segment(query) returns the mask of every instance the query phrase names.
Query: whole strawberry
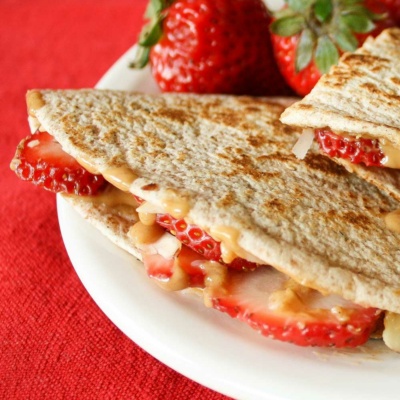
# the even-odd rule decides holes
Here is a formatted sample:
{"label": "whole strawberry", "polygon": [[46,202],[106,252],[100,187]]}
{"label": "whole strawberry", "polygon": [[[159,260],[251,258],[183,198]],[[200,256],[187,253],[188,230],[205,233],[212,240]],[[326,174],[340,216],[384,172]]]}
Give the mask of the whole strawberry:
{"label": "whole strawberry", "polygon": [[169,1],[151,0],[147,14],[150,20],[139,40],[139,54],[132,66],[143,67],[149,60],[154,77],[162,91],[171,92],[219,93],[257,95],[277,95],[288,94],[289,90],[277,67],[273,54],[269,31],[270,17],[262,0],[181,0]]}
{"label": "whole strawberry", "polygon": [[344,52],[353,52],[362,44],[369,35],[376,36],[384,29],[395,24],[384,4],[373,0],[286,0],[287,6],[275,14],[275,19],[271,26],[271,34],[275,57],[282,74],[291,88],[298,94],[303,96],[309,93],[323,74],[329,71],[330,67],[338,62],[340,55]]}

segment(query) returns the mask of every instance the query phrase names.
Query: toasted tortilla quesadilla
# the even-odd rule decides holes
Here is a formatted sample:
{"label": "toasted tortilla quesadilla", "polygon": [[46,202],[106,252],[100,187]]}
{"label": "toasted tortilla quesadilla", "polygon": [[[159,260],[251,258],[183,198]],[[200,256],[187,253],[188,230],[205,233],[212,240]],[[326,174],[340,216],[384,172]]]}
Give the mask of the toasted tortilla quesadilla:
{"label": "toasted tortilla quesadilla", "polygon": [[[302,161],[294,156],[291,149],[302,132],[278,122],[286,100],[213,95],[167,94],[157,96],[116,91],[88,90],[35,90],[28,93],[27,100],[32,133],[20,143],[10,167],[22,178],[61,194],[83,215],[113,241],[143,261],[148,275],[168,290],[192,289],[201,292],[207,305],[240,319],[267,336],[301,345],[346,347],[364,343],[376,329],[385,311],[392,316],[400,312],[400,234],[389,227],[400,203],[317,152],[310,151]],[[386,337],[390,337],[392,323],[385,328]]]}
{"label": "toasted tortilla quesadilla", "polygon": [[321,151],[354,172],[386,191],[397,199],[400,200],[400,32],[400,28],[392,28],[384,31],[376,38],[369,37],[361,47],[353,53],[344,54],[337,65],[321,78],[310,94],[284,111],[281,117],[283,123],[300,128],[312,129],[304,135],[315,135]]}

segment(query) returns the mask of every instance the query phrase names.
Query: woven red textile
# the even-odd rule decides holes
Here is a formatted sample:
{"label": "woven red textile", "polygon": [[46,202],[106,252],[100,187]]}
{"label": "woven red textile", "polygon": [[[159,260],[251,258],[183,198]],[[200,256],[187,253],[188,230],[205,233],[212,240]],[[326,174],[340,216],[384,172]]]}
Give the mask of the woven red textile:
{"label": "woven red textile", "polygon": [[177,399],[222,400],[226,397],[189,380],[156,360],[131,341],[112,324],[88,295],[78,278],[65,251],[58,225],[54,195],[27,183],[19,181],[9,167],[17,143],[29,133],[25,102],[25,91],[30,88],[71,88],[92,87],[119,56],[134,44],[142,24],[142,18],[147,0],[1,0],[0,5],[0,109],[1,195],[0,252],[0,399]]}

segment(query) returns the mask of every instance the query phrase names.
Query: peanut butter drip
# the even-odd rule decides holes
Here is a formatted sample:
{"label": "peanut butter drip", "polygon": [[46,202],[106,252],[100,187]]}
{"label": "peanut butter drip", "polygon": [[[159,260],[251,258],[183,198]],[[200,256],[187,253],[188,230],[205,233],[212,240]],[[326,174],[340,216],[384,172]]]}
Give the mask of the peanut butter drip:
{"label": "peanut butter drip", "polygon": [[156,222],[156,214],[151,213],[147,213],[139,212],[139,218],[142,224],[149,226],[154,225]]}
{"label": "peanut butter drip", "polygon": [[32,116],[36,115],[35,114],[35,111],[41,108],[45,105],[42,95],[39,91],[33,90],[27,92],[26,98],[28,110],[28,114]]}
{"label": "peanut butter drip", "polygon": [[137,177],[135,173],[130,169],[126,167],[118,167],[114,168],[109,168],[102,172],[103,177],[112,184],[118,188],[124,191],[129,191],[130,187],[133,182]]}
{"label": "peanut butter drip", "polygon": [[203,293],[204,297],[204,304],[208,307],[212,307],[212,300],[219,291],[223,290],[224,286],[226,282],[228,272],[227,267],[217,262],[213,261],[207,261],[201,263],[201,267],[205,273],[205,288]]}
{"label": "peanut butter drip", "polygon": [[303,296],[307,296],[312,290],[304,286],[299,284],[292,279],[288,279],[285,283],[283,288],[275,291],[270,294],[268,301],[268,305],[270,309],[283,311],[298,312],[305,308],[305,304],[302,298]]}
{"label": "peanut butter drip", "polygon": [[400,210],[396,210],[385,215],[384,220],[387,228],[392,231],[398,233],[400,233]]}
{"label": "peanut butter drip", "polygon": [[76,156],[76,161],[84,168],[89,172],[95,175],[96,175],[100,174],[99,170],[94,166],[94,164],[83,158],[77,157]]}
{"label": "peanut butter drip", "polygon": [[173,272],[172,276],[164,281],[163,280],[155,279],[156,283],[165,290],[170,291],[177,291],[187,289],[190,285],[190,280],[189,276],[182,268],[179,263],[175,258],[173,266]]}
{"label": "peanut butter drip", "polygon": [[162,207],[165,211],[167,213],[173,216],[174,218],[179,219],[183,218],[189,213],[190,207],[189,202],[184,198],[176,194],[173,190],[169,190],[167,194],[162,201]]}
{"label": "peanut butter drip", "polygon": [[[129,194],[131,193],[124,192],[115,187],[111,185],[107,185],[104,191],[93,196],[87,197],[87,201],[97,204],[104,204],[111,208],[116,208],[120,206],[127,206],[133,208],[133,213],[136,214],[136,208],[139,206],[133,195]],[[82,196],[79,196],[80,199],[86,199]]]}
{"label": "peanut butter drip", "polygon": [[386,312],[384,319],[384,328],[382,336],[384,342],[392,351],[400,352],[400,314],[390,312]]}
{"label": "peanut butter drip", "polygon": [[156,242],[165,233],[164,229],[160,226],[155,224],[150,225],[146,225],[139,221],[132,226],[129,231],[129,235],[130,237],[136,245],[148,244]]}
{"label": "peanut butter drip", "polygon": [[232,262],[235,258],[239,257],[250,261],[258,263],[262,263],[262,260],[257,259],[239,245],[240,231],[234,228],[226,226],[217,226],[215,227],[211,227],[210,232],[210,236],[216,240],[221,242],[221,252],[222,260],[226,263]]}
{"label": "peanut butter drip", "polygon": [[379,146],[385,157],[382,161],[382,164],[386,167],[396,169],[400,169],[400,149],[399,149],[395,147],[383,140],[379,140]]}

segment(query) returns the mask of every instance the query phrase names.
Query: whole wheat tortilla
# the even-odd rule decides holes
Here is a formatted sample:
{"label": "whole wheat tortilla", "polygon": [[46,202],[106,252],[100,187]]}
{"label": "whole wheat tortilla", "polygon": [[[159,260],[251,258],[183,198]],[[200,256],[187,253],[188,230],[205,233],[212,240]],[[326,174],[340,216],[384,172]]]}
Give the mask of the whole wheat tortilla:
{"label": "whole wheat tortilla", "polygon": [[400,206],[394,199],[325,157],[311,151],[304,160],[298,160],[290,151],[301,132],[278,122],[284,108],[279,102],[266,99],[244,97],[167,94],[156,96],[115,91],[91,90],[77,90],[55,91],[32,91],[28,97],[28,110],[45,130],[53,134],[67,152],[89,162],[99,171],[122,166],[130,168],[137,176],[130,189],[132,193],[160,207],[173,195],[190,206],[186,219],[209,232],[214,228],[228,227],[239,232],[238,244],[255,259],[273,266],[304,285],[329,293],[336,293],[359,304],[400,312],[400,235],[387,229],[383,217]]}

